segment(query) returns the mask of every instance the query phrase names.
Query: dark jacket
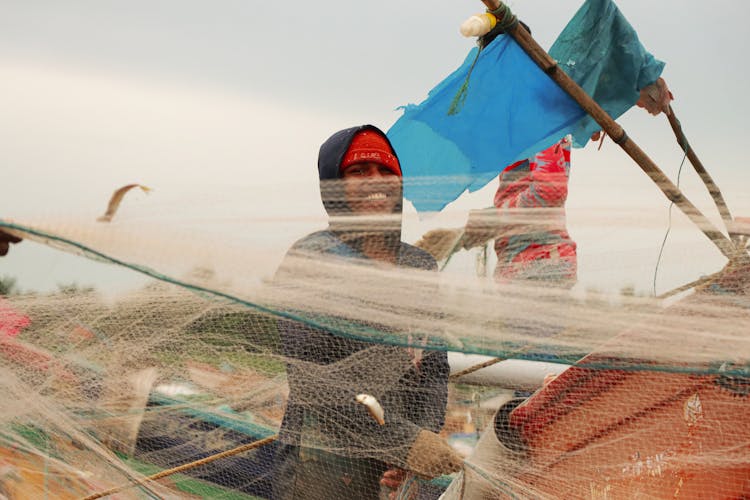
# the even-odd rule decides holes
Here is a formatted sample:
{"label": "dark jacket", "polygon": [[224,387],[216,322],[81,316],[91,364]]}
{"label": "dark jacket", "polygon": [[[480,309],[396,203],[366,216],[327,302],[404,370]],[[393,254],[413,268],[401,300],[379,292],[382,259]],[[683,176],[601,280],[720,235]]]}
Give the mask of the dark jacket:
{"label": "dark jacket", "polygon": [[[279,326],[284,355],[291,360],[287,368],[290,394],[280,434],[281,443],[294,448],[289,454],[313,455],[319,450],[348,459],[374,460],[380,463],[404,467],[409,450],[419,431],[425,429],[437,432],[443,425],[447,399],[448,362],[445,352],[427,352],[417,364],[406,348],[355,340],[359,327],[381,331],[385,328],[374,321],[363,322],[344,318],[313,318],[310,311],[301,311],[297,315],[310,318],[311,322],[282,320]],[[277,285],[293,287],[300,271],[315,270],[317,261],[337,260],[347,265],[346,277],[341,279],[358,288],[366,301],[366,288],[356,283],[358,264],[367,265],[369,259],[357,248],[356,237],[343,225],[332,221],[329,229],[308,235],[293,245],[277,273]],[[323,186],[326,181],[335,185],[341,161],[355,134],[366,128],[377,130],[370,125],[340,131],[321,146],[318,164],[323,204],[330,215],[346,219],[347,207],[336,194],[337,189]],[[393,242],[397,267],[436,271],[436,263],[428,253],[400,241],[400,224],[382,229],[399,238]],[[355,397],[362,392],[376,397],[385,410],[385,425],[378,425],[364,406],[355,402]],[[339,327],[328,329],[320,327],[321,322]],[[340,283],[344,291],[348,283]],[[398,335],[406,332],[390,332]]]}

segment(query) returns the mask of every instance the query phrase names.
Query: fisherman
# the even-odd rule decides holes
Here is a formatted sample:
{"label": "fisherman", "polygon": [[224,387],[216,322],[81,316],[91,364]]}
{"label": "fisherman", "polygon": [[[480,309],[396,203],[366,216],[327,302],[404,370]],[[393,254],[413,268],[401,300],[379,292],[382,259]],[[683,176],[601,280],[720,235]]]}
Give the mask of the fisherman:
{"label": "fisherman", "polygon": [[[382,486],[398,488],[408,472],[427,479],[459,470],[462,460],[438,434],[446,411],[449,368],[446,353],[372,344],[347,338],[299,321],[282,320],[279,325],[284,355],[288,358],[287,370],[290,394],[280,433],[276,489],[278,498],[378,499]],[[313,277],[306,287],[303,275],[333,262],[345,269],[334,287],[365,301],[371,293],[359,270],[371,266],[386,272],[390,269],[436,271],[436,262],[428,253],[401,241],[402,169],[395,151],[383,132],[370,124],[341,130],[330,137],[320,148],[318,163],[322,202],[329,216],[329,228],[304,237],[291,247],[274,280],[280,286],[301,286],[309,290],[323,276]],[[367,392],[376,407],[368,408],[356,401],[358,395]],[[380,423],[367,410],[376,411],[381,404],[385,415]],[[374,282],[373,287],[388,285]],[[367,325],[381,328],[368,320]]]}
{"label": "fisherman", "polygon": [[[577,248],[566,228],[565,204],[567,197],[570,168],[571,138],[564,137],[553,145],[529,158],[518,161],[504,168],[499,175],[499,185],[494,197],[494,207],[470,212],[467,222],[463,228],[433,230],[424,235],[417,245],[441,259],[449,256],[444,252],[483,247],[493,240],[497,261],[494,276],[496,281],[503,283],[514,282],[541,283],[566,288],[572,287],[577,282]],[[485,46],[503,32],[499,27],[480,39]],[[523,21],[518,22],[531,34],[531,29]]]}
{"label": "fisherman", "polygon": [[[570,165],[570,140],[564,139],[553,146],[531,158],[506,167],[500,175],[500,184],[494,199],[494,208],[472,213],[460,236],[463,247],[470,248],[494,238],[498,262],[495,273],[496,281],[532,280],[540,284],[570,288],[575,284],[576,259],[576,246],[565,228],[564,204],[566,200]],[[478,498],[495,498],[505,491],[476,470],[502,471],[506,479],[520,469],[525,460],[523,440],[510,424],[511,413],[527,399],[515,398],[503,404],[496,412],[491,423],[485,429],[467,462],[469,464],[443,495],[440,500],[458,500]],[[669,113],[672,96],[665,81],[661,78],[642,90],[636,105],[655,116],[661,113]],[[542,221],[552,215],[556,228],[547,222],[540,224],[522,212],[503,216],[503,210],[520,207],[531,208],[551,207],[561,212],[548,214],[542,213]],[[449,235],[432,232],[425,235],[421,241],[434,242]],[[544,379],[543,388],[553,382],[556,376],[549,375]],[[591,136],[592,141],[600,140],[601,132],[597,132]],[[543,230],[523,230],[536,227]],[[512,221],[521,215],[520,222]]]}
{"label": "fisherman", "polygon": [[471,212],[464,231],[463,247],[467,249],[485,245],[488,240],[494,239],[494,247],[497,258],[495,280],[502,283],[523,281],[569,288],[575,284],[577,279],[577,246],[566,229],[565,203],[567,198],[570,167],[570,155],[571,141],[566,137],[550,147],[530,158],[515,163],[505,168],[499,176],[499,186],[494,197],[494,208]]}
{"label": "fisherman", "polygon": [[[446,251],[482,247],[493,239],[497,262],[494,277],[500,283],[516,282],[541,283],[570,289],[577,281],[577,245],[567,232],[565,209],[570,171],[571,139],[566,137],[532,157],[509,165],[499,174],[499,185],[494,197],[494,207],[470,212],[467,222],[463,228],[434,230],[425,234],[417,245],[438,258],[447,258]],[[664,79],[659,77],[656,82],[642,89],[636,105],[655,116],[663,112],[668,114],[673,97]],[[599,131],[591,136],[592,141],[603,139]]]}

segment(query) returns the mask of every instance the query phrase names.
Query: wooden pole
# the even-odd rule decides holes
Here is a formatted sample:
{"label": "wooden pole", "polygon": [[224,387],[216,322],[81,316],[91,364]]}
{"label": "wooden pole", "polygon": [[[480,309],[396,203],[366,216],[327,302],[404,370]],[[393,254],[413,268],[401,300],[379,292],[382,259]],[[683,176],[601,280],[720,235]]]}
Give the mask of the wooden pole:
{"label": "wooden pole", "polygon": [[215,454],[205,458],[166,470],[157,473],[142,479],[136,480],[132,483],[113,488],[108,490],[96,493],[86,497],[82,500],[94,500],[105,497],[135,486],[142,485],[150,481],[155,481],[171,475],[185,471],[217,460],[235,455],[258,448],[271,443],[277,439],[277,434],[269,437],[236,447],[236,448]]}
{"label": "wooden pole", "polygon": [[[658,167],[634,141],[628,137],[623,128],[612,119],[583,89],[558,67],[557,62],[537,43],[520,23],[516,23],[508,32],[545,73],[576,101],[602,128],[640,167],[652,180],[668,199],[674,203],[717,247],[728,259],[734,258],[739,250],[730,239],[729,239],[706,218],[694,204],[687,199],[681,191]],[[481,0],[491,10],[496,10],[503,5],[499,0]]]}
{"label": "wooden pole", "polygon": [[683,292],[692,289],[711,282],[715,280],[724,274],[725,270],[723,270],[716,273],[706,276],[699,278],[699,279],[659,295],[655,298],[660,299],[665,299]]}
{"label": "wooden pole", "polygon": [[467,375],[496,364],[507,359],[505,358],[494,358],[489,360],[467,368],[463,370],[450,375],[448,380],[454,382],[463,377]]}
{"label": "wooden pole", "polygon": [[730,229],[733,218],[731,214],[720,190],[704,167],[697,155],[690,145],[687,138],[684,133],[680,122],[673,109],[670,105],[668,116],[668,120],[676,138],[678,144],[685,153],[696,171],[704,183],[716,205],[718,210],[727,229],[731,233]]}

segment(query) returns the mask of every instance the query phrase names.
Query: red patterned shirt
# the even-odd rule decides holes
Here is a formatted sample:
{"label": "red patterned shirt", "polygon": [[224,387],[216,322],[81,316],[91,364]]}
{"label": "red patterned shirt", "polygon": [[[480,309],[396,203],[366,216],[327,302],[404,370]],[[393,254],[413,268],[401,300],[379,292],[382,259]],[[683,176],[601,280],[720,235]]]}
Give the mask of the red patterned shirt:
{"label": "red patterned shirt", "polygon": [[499,281],[524,279],[549,281],[572,287],[577,275],[577,261],[576,244],[567,233],[564,206],[567,196],[570,165],[570,141],[565,137],[553,146],[528,159],[517,162],[505,168],[499,177],[500,185],[495,195],[494,204],[507,223],[495,241],[495,249],[498,259],[495,276]]}

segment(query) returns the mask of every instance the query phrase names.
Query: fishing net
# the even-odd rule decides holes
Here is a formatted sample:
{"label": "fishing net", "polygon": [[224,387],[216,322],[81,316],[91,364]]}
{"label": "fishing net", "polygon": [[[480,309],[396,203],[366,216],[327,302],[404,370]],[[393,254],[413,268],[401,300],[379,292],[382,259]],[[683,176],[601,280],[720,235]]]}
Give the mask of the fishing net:
{"label": "fishing net", "polygon": [[[457,206],[429,219],[418,216],[408,204],[401,215],[329,218],[318,208],[275,201],[256,185],[188,198],[132,194],[109,223],[96,221],[96,214],[75,215],[36,211],[2,220],[2,229],[25,238],[5,260],[41,246],[71,255],[70,266],[81,266],[79,283],[50,291],[25,290],[23,268],[11,273],[17,281],[0,300],[0,450],[0,485],[6,498],[80,498],[121,488],[112,498],[389,498],[627,498],[640,497],[739,498],[750,493],[750,320],[750,272],[742,223],[735,234],[737,257],[729,262],[683,217],[675,215],[657,276],[661,294],[697,279],[699,283],[669,297],[653,297],[654,266],[666,224],[633,206],[568,207],[567,228],[578,249],[577,278],[562,283],[554,267],[538,266],[532,278],[496,279],[495,234],[466,250],[460,244],[469,210]],[[543,209],[507,209],[494,225],[514,227],[516,238],[548,232],[551,215]],[[388,258],[367,258],[371,238],[400,248]],[[103,269],[119,270],[102,284],[93,277]],[[492,193],[481,192],[482,206],[492,204]],[[246,444],[244,451],[212,457]],[[731,200],[747,209],[748,199]],[[164,479],[147,478],[170,470]],[[394,483],[380,484],[385,473]],[[398,245],[399,239],[422,247]]]}

